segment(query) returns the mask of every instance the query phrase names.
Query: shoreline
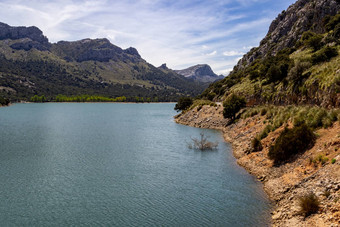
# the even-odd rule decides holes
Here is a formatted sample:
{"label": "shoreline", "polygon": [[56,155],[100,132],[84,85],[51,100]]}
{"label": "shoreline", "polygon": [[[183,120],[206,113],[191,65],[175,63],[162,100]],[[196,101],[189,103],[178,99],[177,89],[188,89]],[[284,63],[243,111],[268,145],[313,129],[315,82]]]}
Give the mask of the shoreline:
{"label": "shoreline", "polygon": [[[264,190],[273,205],[271,216],[271,226],[340,226],[340,220],[340,136],[333,136],[340,132],[340,125],[338,121],[330,129],[320,129],[316,131],[319,136],[314,147],[303,154],[294,161],[278,167],[273,166],[272,161],[268,159],[267,155],[270,145],[279,135],[283,128],[283,126],[272,132],[262,141],[264,149],[259,152],[251,152],[250,142],[265,126],[263,117],[257,115],[246,119],[240,119],[237,123],[227,126],[228,120],[224,119],[222,113],[224,108],[220,105],[216,107],[204,106],[198,111],[197,106],[193,109],[175,116],[175,122],[193,127],[215,129],[221,130],[223,134],[224,140],[232,145],[233,154],[236,159],[238,165],[244,168],[261,182]],[[311,191],[316,194],[320,202],[320,209],[318,213],[305,218],[300,213],[299,198]],[[336,157],[336,163],[332,164],[328,163],[323,166],[314,166],[310,163],[310,159],[321,153]],[[327,197],[323,195],[326,190],[331,194]]]}
{"label": "shoreline", "polygon": [[176,104],[176,102],[30,102],[27,101],[23,102],[15,102],[11,104],[23,104],[38,103],[42,104],[47,103],[92,103],[90,104],[99,103],[114,103],[131,104]]}

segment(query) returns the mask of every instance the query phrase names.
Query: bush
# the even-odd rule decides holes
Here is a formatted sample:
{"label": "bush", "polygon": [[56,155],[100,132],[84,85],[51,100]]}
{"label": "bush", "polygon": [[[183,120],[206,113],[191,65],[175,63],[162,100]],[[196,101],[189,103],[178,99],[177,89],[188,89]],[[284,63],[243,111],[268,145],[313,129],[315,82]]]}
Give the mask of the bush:
{"label": "bush", "polygon": [[273,127],[271,125],[267,125],[259,135],[259,137],[261,140],[267,137],[269,133],[273,130]]}
{"label": "bush", "polygon": [[313,51],[317,51],[321,47],[321,43],[323,36],[319,34],[314,33],[310,31],[305,31],[307,32],[304,32],[301,38],[301,40],[304,45],[313,49]]}
{"label": "bush", "polygon": [[277,139],[274,145],[270,147],[268,155],[271,160],[273,160],[275,165],[283,163],[290,160],[294,156],[300,153],[304,152],[314,144],[315,140],[315,136],[312,130],[305,124],[301,124],[300,126],[296,126],[291,129],[285,128],[281,135]]}
{"label": "bush", "polygon": [[300,198],[300,203],[299,203],[301,210],[300,209],[301,214],[305,216],[306,217],[310,215],[318,212],[320,203],[319,202],[318,198],[312,193],[311,193],[306,196]]}
{"label": "bush", "polygon": [[41,96],[35,95],[32,97],[31,97],[30,101],[33,102],[46,102],[46,99],[44,95]]}
{"label": "bush", "polygon": [[230,95],[223,104],[224,108],[223,113],[224,118],[229,118],[233,120],[235,119],[236,113],[240,111],[246,104],[245,98],[243,97],[238,96],[234,94]]}
{"label": "bush", "polygon": [[0,96],[0,106],[5,106],[9,105],[10,101],[9,100],[4,98]]}
{"label": "bush", "polygon": [[300,82],[303,78],[303,72],[311,67],[311,64],[308,62],[302,62],[298,61],[290,70],[288,73],[288,79],[292,81],[294,83],[299,84]]}
{"label": "bush", "polygon": [[320,165],[323,165],[329,160],[328,157],[322,156],[324,155],[320,155],[317,157],[317,161],[320,163],[322,164]]}
{"label": "bush", "polygon": [[333,57],[337,56],[338,54],[337,49],[334,47],[326,46],[319,51],[312,55],[312,63],[315,64],[322,62],[328,61]]}
{"label": "bush", "polygon": [[340,37],[340,24],[338,24],[334,29],[333,33],[333,37],[336,39],[339,39]]}
{"label": "bush", "polygon": [[208,93],[206,97],[207,97],[208,100],[212,101],[216,95],[216,93],[212,92],[213,93]]}
{"label": "bush", "polygon": [[340,22],[340,14],[338,14],[330,18],[328,18],[328,22],[325,26],[328,32],[329,31],[330,31],[334,29]]}
{"label": "bush", "polygon": [[192,98],[188,97],[181,97],[178,101],[174,108],[177,112],[180,111],[182,111],[188,109],[193,103],[193,102]]}
{"label": "bush", "polygon": [[251,147],[253,152],[261,151],[263,148],[261,141],[258,137],[255,137],[251,142]]}
{"label": "bush", "polygon": [[212,142],[208,140],[208,135],[207,137],[204,133],[200,133],[200,138],[192,138],[193,144],[188,144],[188,147],[191,149],[197,149],[203,151],[216,149],[218,145],[218,142]]}
{"label": "bush", "polygon": [[331,164],[334,164],[336,161],[337,160],[333,158],[331,161]]}

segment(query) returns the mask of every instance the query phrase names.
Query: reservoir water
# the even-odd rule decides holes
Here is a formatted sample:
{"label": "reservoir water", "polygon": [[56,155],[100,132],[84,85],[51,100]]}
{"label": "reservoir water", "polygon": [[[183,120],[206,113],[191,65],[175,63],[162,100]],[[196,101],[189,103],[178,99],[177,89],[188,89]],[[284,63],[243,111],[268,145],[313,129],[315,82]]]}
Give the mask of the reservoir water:
{"label": "reservoir water", "polygon": [[[230,145],[224,143],[222,135],[219,131],[194,128],[174,123],[173,116],[177,113],[173,110],[174,104],[125,104],[103,103],[50,103],[46,104],[18,104],[0,109],[0,226],[268,226],[270,217],[269,213],[270,205],[259,183],[243,169],[237,165],[231,151]],[[218,150],[209,152],[200,152],[188,148],[187,144],[194,137],[199,137],[200,131],[210,136],[210,140],[219,142]]]}

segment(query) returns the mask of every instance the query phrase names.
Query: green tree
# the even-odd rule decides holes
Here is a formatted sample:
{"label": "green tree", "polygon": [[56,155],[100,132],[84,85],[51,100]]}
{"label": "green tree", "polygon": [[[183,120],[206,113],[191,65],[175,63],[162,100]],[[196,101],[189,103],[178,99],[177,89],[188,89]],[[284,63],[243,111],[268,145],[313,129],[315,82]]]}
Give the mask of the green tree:
{"label": "green tree", "polygon": [[229,118],[233,120],[235,119],[237,112],[239,112],[246,104],[245,98],[234,94],[233,94],[227,98],[223,104],[224,108],[223,113],[224,118]]}
{"label": "green tree", "polygon": [[177,104],[176,104],[174,109],[178,112],[178,111],[182,111],[188,109],[193,103],[193,102],[192,98],[188,97],[182,97],[178,100]]}
{"label": "green tree", "polygon": [[5,106],[9,105],[10,101],[7,99],[0,96],[0,106]]}

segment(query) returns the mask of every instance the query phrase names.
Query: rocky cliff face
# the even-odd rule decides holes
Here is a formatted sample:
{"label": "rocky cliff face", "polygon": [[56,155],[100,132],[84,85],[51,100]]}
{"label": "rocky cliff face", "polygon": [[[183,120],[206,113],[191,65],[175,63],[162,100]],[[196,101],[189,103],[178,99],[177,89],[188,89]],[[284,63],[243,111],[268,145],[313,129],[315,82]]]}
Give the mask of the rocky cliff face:
{"label": "rocky cliff face", "polygon": [[13,27],[6,24],[0,22],[0,40],[6,39],[10,39],[14,40],[18,39],[27,38],[33,41],[34,41],[38,42],[42,44],[47,44],[49,40],[45,37],[40,29],[34,26],[28,27],[21,27],[23,26],[17,27]]}
{"label": "rocky cliff face", "polygon": [[213,82],[224,78],[223,76],[219,76],[214,73],[209,65],[205,64],[200,64],[181,70],[175,70],[175,72],[188,78],[193,78],[191,79],[197,80],[203,82]]}
{"label": "rocky cliff face", "polygon": [[61,41],[54,45],[54,50],[59,54],[69,61],[75,61],[80,62],[94,60],[92,61],[107,62],[110,60],[117,61],[130,61],[135,63],[139,61],[142,61],[141,57],[136,49],[131,47],[125,50],[121,49],[121,48],[111,44],[109,40],[104,38],[105,39],[84,39],[79,41],[69,42],[65,41]]}
{"label": "rocky cliff face", "polygon": [[18,41],[10,46],[14,49],[20,50],[18,49],[29,50],[35,48],[42,51],[44,50],[48,50],[50,46],[47,37],[45,37],[40,29],[34,26],[28,27],[13,27],[6,24],[0,22],[0,40],[9,39],[13,40],[17,40]]}
{"label": "rocky cliff face", "polygon": [[260,47],[254,48],[240,60],[234,70],[239,70],[249,65],[256,59],[261,58],[267,55],[272,55],[287,47],[293,47],[297,41],[301,38],[303,32],[310,30],[316,33],[321,33],[325,32],[323,24],[323,21],[326,16],[333,16],[339,12],[340,8],[340,2],[337,0],[298,0],[295,4],[291,5],[286,11],[282,11],[271,24],[268,32],[264,39],[260,43]]}

